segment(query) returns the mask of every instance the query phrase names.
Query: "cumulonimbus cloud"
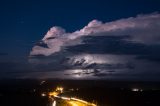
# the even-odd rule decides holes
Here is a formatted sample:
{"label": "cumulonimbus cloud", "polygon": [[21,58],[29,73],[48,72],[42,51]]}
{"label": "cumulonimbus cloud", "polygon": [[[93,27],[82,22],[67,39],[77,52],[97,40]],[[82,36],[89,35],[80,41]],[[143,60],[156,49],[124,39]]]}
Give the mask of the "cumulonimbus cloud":
{"label": "cumulonimbus cloud", "polygon": [[138,42],[146,44],[155,43],[159,43],[160,37],[159,32],[160,34],[160,14],[158,13],[151,13],[153,14],[142,15],[138,15],[135,17],[131,17],[124,19],[120,19],[115,21],[103,23],[103,22],[96,20],[91,21],[88,25],[83,28],[72,33],[67,33],[63,28],[55,26],[50,29],[46,34],[42,40],[40,44],[44,44],[48,46],[35,45],[30,53],[30,56],[42,55],[47,56],[51,55],[62,50],[63,47],[70,45],[76,45],[77,43],[81,43],[80,38],[84,36],[98,36],[102,34],[106,36],[109,35],[117,36],[124,35],[128,35],[132,36],[128,40],[136,42]]}

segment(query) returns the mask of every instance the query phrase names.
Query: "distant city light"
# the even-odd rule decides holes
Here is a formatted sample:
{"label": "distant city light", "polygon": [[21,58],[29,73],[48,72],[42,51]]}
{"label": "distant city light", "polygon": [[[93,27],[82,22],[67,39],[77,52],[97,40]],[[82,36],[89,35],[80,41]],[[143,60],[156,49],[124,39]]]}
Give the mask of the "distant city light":
{"label": "distant city light", "polygon": [[133,88],[132,91],[136,91],[135,92],[140,90],[136,89],[138,88]]}
{"label": "distant city light", "polygon": [[68,90],[73,91],[75,90],[72,88]]}
{"label": "distant city light", "polygon": [[33,89],[33,92],[36,92],[36,89]]}
{"label": "distant city light", "polygon": [[60,93],[62,93],[64,88],[62,87],[58,87],[57,86],[56,91],[60,91]]}
{"label": "distant city light", "polygon": [[47,95],[44,93],[41,94],[42,98],[43,97]]}
{"label": "distant city light", "polygon": [[138,91],[142,92],[143,90],[144,89],[135,88],[130,89],[135,92],[139,92]]}

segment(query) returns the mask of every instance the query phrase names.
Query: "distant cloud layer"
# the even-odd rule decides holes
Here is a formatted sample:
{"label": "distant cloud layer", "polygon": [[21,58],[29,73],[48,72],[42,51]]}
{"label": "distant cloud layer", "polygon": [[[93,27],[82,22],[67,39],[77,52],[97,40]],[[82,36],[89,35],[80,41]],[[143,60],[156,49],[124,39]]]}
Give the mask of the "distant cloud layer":
{"label": "distant cloud layer", "polygon": [[50,72],[56,71],[53,76],[49,75],[45,75],[44,77],[54,77],[58,75],[62,78],[80,78],[84,79],[93,78],[115,78],[128,79],[126,78],[135,79],[154,79],[160,75],[160,66],[158,65],[160,62],[160,42],[160,14],[158,13],[151,13],[153,14],[141,15],[124,19],[120,19],[115,21],[104,23],[100,21],[96,20],[91,21],[88,25],[83,28],[72,33],[67,33],[63,28],[56,26],[52,27],[46,34],[42,40],[35,45],[30,53],[30,57],[29,62],[33,64],[35,68],[37,68],[40,70],[47,70]]}

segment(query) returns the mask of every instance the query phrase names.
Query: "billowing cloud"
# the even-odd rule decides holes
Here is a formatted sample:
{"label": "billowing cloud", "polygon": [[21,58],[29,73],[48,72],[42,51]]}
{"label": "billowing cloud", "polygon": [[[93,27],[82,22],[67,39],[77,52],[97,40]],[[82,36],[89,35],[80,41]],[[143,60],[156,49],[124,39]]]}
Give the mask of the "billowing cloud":
{"label": "billowing cloud", "polygon": [[160,34],[159,36],[160,30],[160,13],[153,13],[146,15],[139,15],[135,17],[132,17],[124,19],[120,19],[115,21],[104,23],[100,21],[96,20],[91,21],[88,25],[83,28],[72,33],[67,33],[63,28],[55,26],[50,29],[46,34],[42,40],[34,45],[30,54],[29,62],[32,63],[33,67],[42,70],[47,70],[52,73],[52,72],[57,74],[60,73],[59,75],[64,78],[134,78],[142,78],[143,74],[146,78],[150,78],[152,79],[154,75],[160,75],[160,72],[158,71],[160,68],[159,64],[160,60],[159,53],[160,55]]}
{"label": "billowing cloud", "polygon": [[77,43],[80,43],[81,41],[74,42],[76,41],[73,41],[81,37],[86,36],[104,35],[106,36],[110,35],[115,36],[124,35],[128,35],[132,36],[127,40],[143,43],[159,43],[160,37],[159,35],[160,31],[160,14],[156,13],[152,13],[154,14],[144,15],[139,15],[136,17],[131,17],[126,19],[122,19],[111,22],[103,23],[101,21],[95,20],[92,21],[86,26],[80,30],[76,31],[72,33],[67,33],[66,34],[65,29],[56,26],[51,28],[46,34],[42,40],[41,43],[47,45],[47,48],[43,46],[37,45],[34,46],[33,49],[30,54],[31,56],[38,55],[43,55],[48,56],[56,52],[59,52],[64,46],[73,45]]}

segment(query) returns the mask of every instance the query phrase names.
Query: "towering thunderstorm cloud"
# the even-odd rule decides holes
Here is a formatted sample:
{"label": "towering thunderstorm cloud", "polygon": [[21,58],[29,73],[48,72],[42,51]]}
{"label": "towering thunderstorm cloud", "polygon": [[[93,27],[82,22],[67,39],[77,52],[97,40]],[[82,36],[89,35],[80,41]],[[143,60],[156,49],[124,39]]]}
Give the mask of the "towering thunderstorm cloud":
{"label": "towering thunderstorm cloud", "polygon": [[72,33],[68,33],[63,28],[56,26],[52,27],[46,34],[42,40],[34,45],[30,53],[29,63],[36,64],[36,69],[42,70],[47,70],[47,76],[41,75],[41,77],[52,77],[58,75],[64,78],[110,78],[128,78],[132,79],[137,78],[144,78],[143,73],[145,73],[145,77],[153,79],[157,77],[160,73],[159,71],[160,67],[158,64],[160,63],[160,28],[160,13],[153,13],[151,14],[143,15],[139,15],[135,17],[132,17],[124,19],[120,19],[115,21],[103,23],[103,22],[96,20],[89,22],[88,25],[83,28]]}
{"label": "towering thunderstorm cloud", "polygon": [[78,39],[84,36],[95,36],[100,35],[102,34],[106,36],[110,35],[114,36],[125,35],[131,35],[131,38],[127,40],[129,40],[137,42],[146,43],[159,43],[160,37],[159,35],[160,31],[160,14],[156,13],[152,13],[154,14],[143,15],[139,15],[136,17],[131,17],[126,19],[122,19],[111,22],[103,23],[101,21],[95,20],[92,21],[86,26],[80,30],[78,30],[72,33],[66,33],[65,29],[62,28],[57,26],[52,27],[46,34],[40,43],[41,45],[43,44],[47,45],[47,47],[36,45],[35,45],[30,53],[30,56],[41,55],[48,56],[52,54],[60,51],[62,47],[70,45],[74,45],[77,43],[81,43],[79,42],[75,42],[74,40]]}

